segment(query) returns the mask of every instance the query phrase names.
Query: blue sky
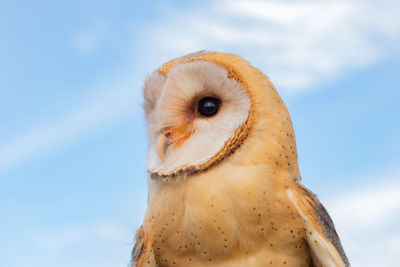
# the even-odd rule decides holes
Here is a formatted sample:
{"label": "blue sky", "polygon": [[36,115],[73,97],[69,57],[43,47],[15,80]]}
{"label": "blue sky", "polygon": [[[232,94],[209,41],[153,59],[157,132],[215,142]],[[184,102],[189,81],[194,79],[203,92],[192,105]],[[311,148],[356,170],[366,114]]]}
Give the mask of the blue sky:
{"label": "blue sky", "polygon": [[141,223],[146,206],[146,147],[145,124],[141,107],[141,86],[147,74],[167,60],[202,48],[236,53],[246,58],[271,78],[289,108],[296,132],[303,183],[317,193],[332,215],[353,266],[378,266],[384,257],[386,266],[395,266],[400,249],[400,232],[397,226],[400,222],[400,140],[400,79],[400,21],[398,17],[399,3],[391,0],[377,1],[240,1],[219,0],[215,1],[108,1],[0,1],[0,165],[0,266],[117,266],[127,266],[134,232]]}

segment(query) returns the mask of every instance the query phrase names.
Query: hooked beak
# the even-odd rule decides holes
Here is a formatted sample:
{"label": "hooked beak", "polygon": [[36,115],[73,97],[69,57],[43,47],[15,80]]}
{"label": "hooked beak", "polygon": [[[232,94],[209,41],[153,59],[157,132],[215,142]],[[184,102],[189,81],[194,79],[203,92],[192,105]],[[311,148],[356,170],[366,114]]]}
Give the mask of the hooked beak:
{"label": "hooked beak", "polygon": [[174,144],[175,149],[176,148],[183,144],[190,136],[191,134],[187,127],[176,128],[172,128],[168,127],[166,128],[162,129],[157,138],[157,150],[159,157],[162,162],[164,162],[167,149],[171,144]]}
{"label": "hooked beak", "polygon": [[169,136],[170,134],[171,133],[162,131],[159,135],[157,139],[157,149],[159,157],[162,162],[164,162],[166,150],[170,143]]}

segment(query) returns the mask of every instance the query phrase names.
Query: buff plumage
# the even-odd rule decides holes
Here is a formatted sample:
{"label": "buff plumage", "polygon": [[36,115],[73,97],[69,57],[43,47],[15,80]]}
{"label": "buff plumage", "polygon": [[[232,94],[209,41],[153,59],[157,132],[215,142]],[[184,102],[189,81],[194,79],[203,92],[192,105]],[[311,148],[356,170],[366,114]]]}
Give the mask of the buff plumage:
{"label": "buff plumage", "polygon": [[[294,132],[288,111],[272,84],[264,74],[237,55],[202,51],[167,62],[147,79],[144,89],[146,118],[148,123],[149,147],[149,198],[148,207],[143,223],[136,236],[136,244],[132,253],[132,266],[350,266],[329,215],[313,194],[301,185]],[[212,96],[221,99],[221,110],[212,118],[199,117],[196,111],[197,100],[205,96]]]}

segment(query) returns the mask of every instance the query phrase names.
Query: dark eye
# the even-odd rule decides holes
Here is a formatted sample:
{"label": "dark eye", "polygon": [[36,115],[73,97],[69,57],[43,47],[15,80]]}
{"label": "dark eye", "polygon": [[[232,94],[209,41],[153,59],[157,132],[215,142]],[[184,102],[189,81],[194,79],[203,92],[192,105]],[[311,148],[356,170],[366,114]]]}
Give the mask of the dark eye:
{"label": "dark eye", "polygon": [[201,98],[198,104],[198,113],[203,116],[208,117],[210,117],[214,115],[218,112],[220,105],[220,100],[216,98],[212,97],[204,97],[202,98]]}

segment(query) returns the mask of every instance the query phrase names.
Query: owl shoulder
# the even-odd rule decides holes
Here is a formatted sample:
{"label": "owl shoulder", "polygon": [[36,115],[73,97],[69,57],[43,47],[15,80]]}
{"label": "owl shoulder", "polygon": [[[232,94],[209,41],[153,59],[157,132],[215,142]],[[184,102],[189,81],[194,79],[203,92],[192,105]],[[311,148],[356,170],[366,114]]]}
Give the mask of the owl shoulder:
{"label": "owl shoulder", "polygon": [[159,266],[154,256],[154,253],[151,242],[149,240],[143,228],[143,226],[141,226],[136,233],[135,240],[135,244],[132,251],[131,258],[131,267],[154,267]]}
{"label": "owl shoulder", "polygon": [[304,225],[306,240],[309,246],[312,257],[315,265],[328,266],[351,266],[342,246],[340,239],[337,233],[333,222],[325,207],[321,204],[316,195],[299,183],[296,183],[296,188],[292,189],[287,189],[287,193],[290,199],[303,221]]}

